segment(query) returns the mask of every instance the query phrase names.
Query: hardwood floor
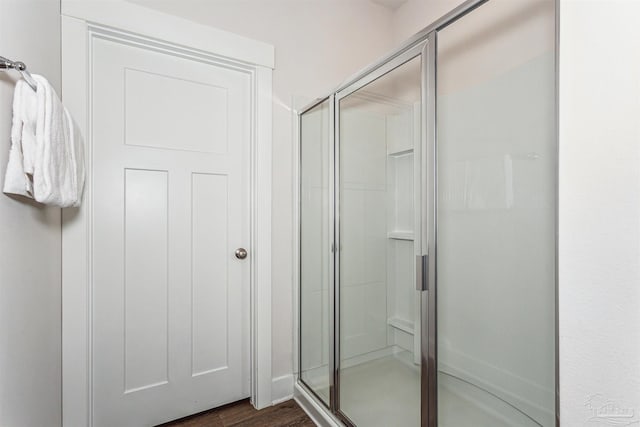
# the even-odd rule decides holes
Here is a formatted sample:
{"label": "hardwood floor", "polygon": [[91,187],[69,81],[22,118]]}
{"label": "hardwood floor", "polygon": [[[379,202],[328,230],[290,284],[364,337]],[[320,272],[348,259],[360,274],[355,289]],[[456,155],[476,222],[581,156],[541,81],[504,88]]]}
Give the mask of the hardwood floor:
{"label": "hardwood floor", "polygon": [[282,403],[259,411],[253,408],[248,399],[217,408],[178,420],[163,424],[157,427],[247,427],[251,426],[270,427],[311,427],[316,426],[295,401],[291,400]]}

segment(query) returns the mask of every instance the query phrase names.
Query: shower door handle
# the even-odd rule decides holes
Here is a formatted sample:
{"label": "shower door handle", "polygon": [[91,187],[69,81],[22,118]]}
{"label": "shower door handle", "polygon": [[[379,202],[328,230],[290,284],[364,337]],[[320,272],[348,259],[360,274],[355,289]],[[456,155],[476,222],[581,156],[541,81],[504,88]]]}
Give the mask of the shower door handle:
{"label": "shower door handle", "polygon": [[417,255],[416,258],[416,291],[428,291],[428,277],[429,259],[428,255]]}

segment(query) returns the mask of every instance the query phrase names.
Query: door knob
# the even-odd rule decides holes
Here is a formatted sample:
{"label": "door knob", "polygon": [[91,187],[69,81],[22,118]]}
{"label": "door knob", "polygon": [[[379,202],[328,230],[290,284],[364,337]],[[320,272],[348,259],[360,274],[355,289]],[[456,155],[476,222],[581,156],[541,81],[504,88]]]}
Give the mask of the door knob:
{"label": "door knob", "polygon": [[235,254],[236,258],[240,259],[244,259],[247,257],[247,253],[246,249],[242,248],[238,248],[235,252]]}

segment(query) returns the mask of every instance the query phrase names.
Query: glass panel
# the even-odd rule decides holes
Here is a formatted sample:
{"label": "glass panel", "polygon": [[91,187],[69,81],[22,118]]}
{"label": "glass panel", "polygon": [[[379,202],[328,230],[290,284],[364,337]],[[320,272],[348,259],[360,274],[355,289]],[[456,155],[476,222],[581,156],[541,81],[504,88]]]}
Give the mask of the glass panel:
{"label": "glass panel", "polygon": [[418,426],[420,421],[419,295],[414,286],[415,243],[414,238],[417,205],[414,201],[414,148],[420,141],[421,57],[416,57],[340,101],[340,184],[339,188],[340,230],[340,335],[339,410],[356,424],[363,426]]}
{"label": "glass panel", "polygon": [[331,217],[329,198],[330,178],[330,144],[329,101],[327,100],[301,116],[301,181],[300,204],[300,378],[325,404],[329,405],[330,372],[329,367],[329,337],[330,323],[329,288],[331,281],[330,257],[331,231],[330,223]]}
{"label": "glass panel", "polygon": [[440,426],[555,426],[555,257],[556,167],[554,69],[554,2],[535,0],[493,0],[439,32],[437,64],[438,195],[437,256],[438,417]]}

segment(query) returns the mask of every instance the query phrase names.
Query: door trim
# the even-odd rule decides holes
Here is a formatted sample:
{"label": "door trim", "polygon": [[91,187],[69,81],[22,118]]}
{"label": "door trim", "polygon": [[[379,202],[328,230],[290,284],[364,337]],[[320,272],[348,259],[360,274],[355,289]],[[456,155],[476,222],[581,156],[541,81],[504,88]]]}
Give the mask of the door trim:
{"label": "door trim", "polygon": [[85,138],[85,153],[87,177],[83,203],[80,208],[63,210],[62,231],[62,329],[63,381],[62,390],[63,426],[93,426],[92,364],[92,274],[93,256],[92,213],[93,205],[91,115],[91,78],[92,42],[95,38],[106,38],[236,70],[247,74],[251,80],[250,109],[249,209],[250,287],[250,355],[251,401],[256,408],[271,406],[271,189],[272,125],[272,83],[273,47],[265,44],[120,1],[92,2],[63,1],[62,32],[62,82],[64,102],[76,120]]}

